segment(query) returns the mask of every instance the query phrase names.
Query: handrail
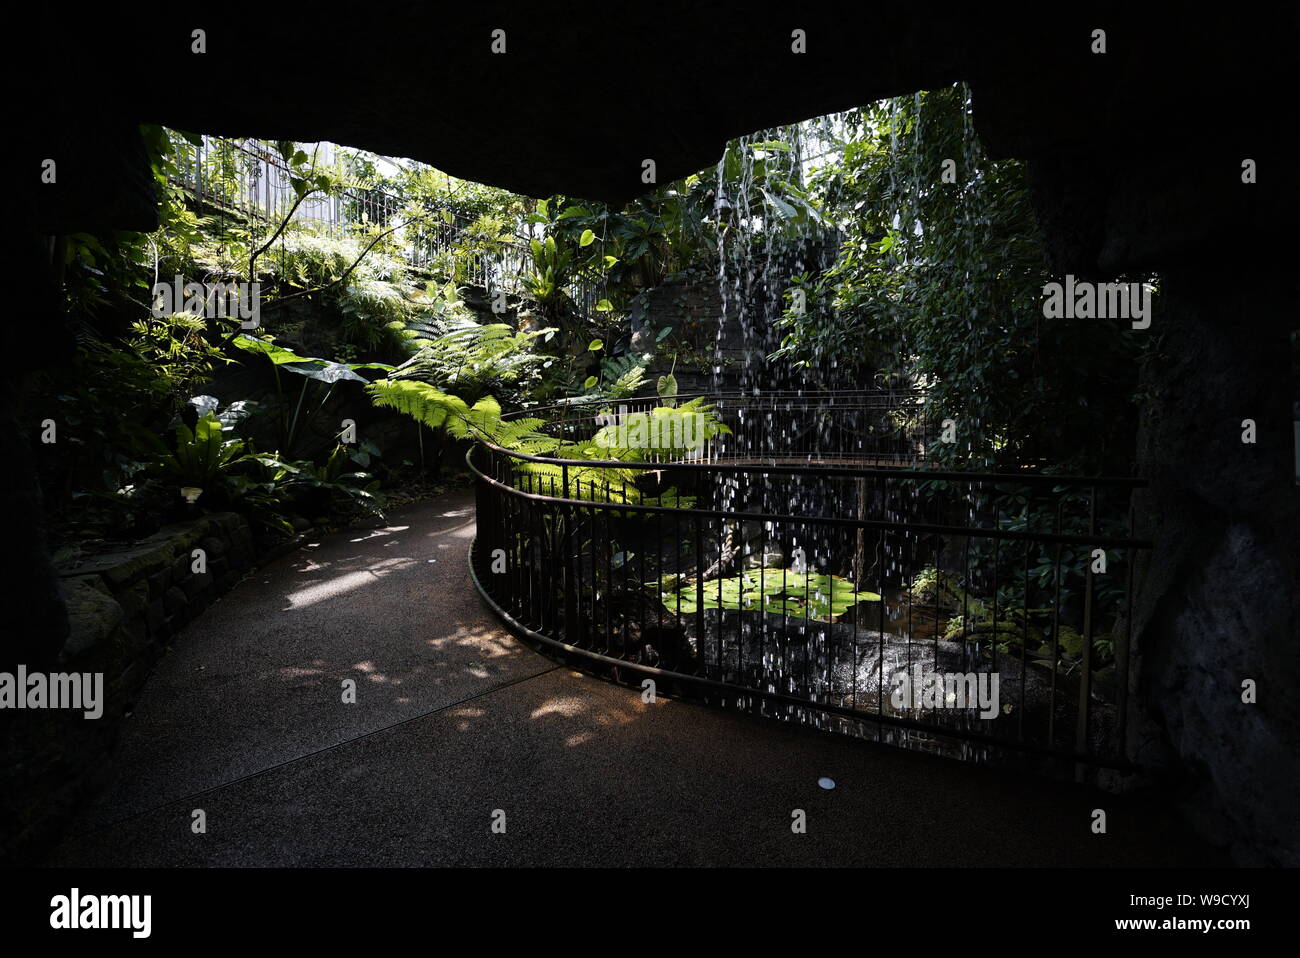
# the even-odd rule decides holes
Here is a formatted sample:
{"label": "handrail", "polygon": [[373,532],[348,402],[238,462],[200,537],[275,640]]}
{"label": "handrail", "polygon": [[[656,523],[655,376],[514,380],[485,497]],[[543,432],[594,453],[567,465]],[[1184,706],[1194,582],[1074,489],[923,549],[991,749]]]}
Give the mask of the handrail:
{"label": "handrail", "polygon": [[[668,669],[632,662],[568,644],[530,627],[511,614],[494,599],[474,568],[474,557],[472,551],[468,563],[471,580],[481,597],[495,614],[516,634],[561,653],[580,657],[612,669],[625,669],[642,675],[679,682],[684,685],[724,695],[743,694],[786,706],[809,708],[809,701],[766,689],[740,689],[729,683]],[[1025,753],[1048,759],[1066,759],[1123,772],[1136,772],[1140,768],[1130,760],[1098,758],[1072,749],[1062,751],[1023,742],[1018,748]],[[924,722],[888,715],[869,714],[868,719],[902,730],[933,733],[934,727]],[[986,736],[966,730],[945,728],[941,734],[976,745],[989,744]],[[860,710],[828,703],[817,703],[818,710],[850,719],[861,719],[865,716]]]}
{"label": "handrail", "polygon": [[[925,439],[924,421],[903,416],[880,432],[875,414],[904,398],[898,390],[824,395],[811,392],[711,398],[735,433],[706,461],[579,459],[511,450],[485,438],[465,454],[477,495],[478,528],[471,559],[474,584],[509,629],[620,683],[646,676],[670,682],[673,690],[823,727],[913,731],[948,740],[1096,766],[1129,769],[1125,734],[1134,577],[1151,540],[1136,535],[1130,490],[1146,485],[1145,478],[966,471],[951,468],[846,466],[832,457],[883,458]],[[898,704],[893,683],[918,663],[934,674],[1001,676],[1004,708]],[[618,402],[598,397],[517,412],[590,439],[576,424]],[[771,442],[822,445],[806,462],[753,462],[773,455]],[[658,405],[658,396],[624,399],[635,412]],[[653,490],[639,479],[656,473]],[[773,416],[743,415],[755,407]]]}
{"label": "handrail", "polygon": [[[920,532],[1047,543],[1119,548],[1152,548],[1152,540],[1126,537],[1022,531],[928,523],[859,519],[829,516],[811,516],[729,510],[702,509],[692,506],[658,506],[572,498],[522,490],[487,475],[471,460],[475,446],[466,454],[467,465],[477,478],[513,496],[545,503],[616,512],[632,512],[650,515],[697,516],[731,521],[786,522],[806,522],[837,527]],[[599,462],[588,460],[537,460],[560,465],[602,466]],[[895,477],[915,471],[907,470],[881,470],[879,474]],[[797,474],[800,470],[782,470],[783,474]],[[830,474],[819,470],[818,476]],[[648,466],[648,471],[660,471]]]}
{"label": "handrail", "polygon": [[[731,463],[723,459],[642,461],[574,459],[524,453],[500,446],[483,437],[478,441],[492,450],[519,460],[551,465],[602,468],[636,469],[647,471],[679,470],[724,473],[793,475],[816,469],[818,476],[841,476],[854,478],[907,477],[932,481],[955,481],[997,484],[1060,485],[1083,487],[1115,487],[1142,488],[1149,484],[1144,477],[1090,476],[1031,473],[995,473],[961,470],[861,467],[846,467],[822,464],[826,459],[794,465]],[[582,403],[556,404],[513,411],[504,415],[503,419],[532,418],[541,412],[568,410],[580,405],[604,409],[624,404],[660,402],[658,395],[621,399],[594,399]],[[781,402],[788,397],[767,393],[754,397],[738,394],[697,393],[673,397],[680,402],[700,398],[722,400],[733,398],[774,399]],[[822,400],[822,393],[801,393],[796,397],[814,402]],[[886,391],[878,394],[882,399],[897,397],[899,392]],[[745,453],[745,458],[766,458],[765,454]],[[582,418],[575,417],[557,422],[583,422]],[[818,409],[841,408],[818,405]],[[826,393],[831,398],[842,394]],[[911,395],[923,395],[917,389]],[[869,395],[870,391],[862,391],[859,395]]]}

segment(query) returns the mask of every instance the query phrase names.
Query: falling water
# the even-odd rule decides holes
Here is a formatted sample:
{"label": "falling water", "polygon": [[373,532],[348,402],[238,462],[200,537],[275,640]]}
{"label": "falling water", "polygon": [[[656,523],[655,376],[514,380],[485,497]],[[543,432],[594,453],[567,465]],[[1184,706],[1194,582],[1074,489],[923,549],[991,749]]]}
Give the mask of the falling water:
{"label": "falling water", "polygon": [[[721,316],[716,334],[712,382],[715,396],[737,389],[740,395],[722,402],[735,431],[713,455],[764,461],[815,461],[827,454],[866,456],[872,451],[861,422],[834,408],[815,409],[781,396],[843,382],[838,356],[825,356],[808,375],[767,361],[780,342],[775,320],[785,311],[793,276],[830,267],[839,238],[833,228],[806,217],[795,223],[770,181],[802,184],[807,146],[833,140],[834,123],[824,118],[811,124],[759,131],[732,142],[717,165],[715,212]],[[922,266],[925,200],[935,187],[935,172],[924,167],[925,112],[920,92],[910,104],[902,98],[891,101],[885,219],[897,237],[903,267]],[[716,507],[731,514],[773,510],[790,516],[846,515],[847,500],[825,478],[813,474],[789,476],[773,491],[734,474],[722,477],[715,492]],[[815,523],[787,522],[785,528],[764,530],[784,550],[803,549],[810,570],[840,571],[845,562],[841,542]],[[968,192],[978,190],[981,155],[970,122],[967,91],[958,198],[963,243],[979,243],[985,232],[975,204],[963,202]],[[907,529],[881,538],[873,564],[880,582],[905,583],[925,553],[921,538]],[[802,691],[814,699],[823,699],[845,676],[836,674],[835,652],[824,629],[819,640],[810,627],[803,655],[814,659],[816,672]],[[755,633],[750,637],[763,645],[756,661],[766,687],[793,690],[797,654]],[[917,635],[910,602],[898,592],[885,596],[885,627],[907,638],[906,658],[925,656],[932,645]],[[901,523],[917,521],[919,501],[914,484],[902,482],[869,503],[871,517]],[[906,112],[916,120],[909,137],[899,136]],[[730,523],[728,533],[743,536],[743,522]],[[846,441],[841,434],[847,422],[857,432]],[[773,149],[769,141],[783,141],[789,149]],[[979,282],[980,277],[963,276],[965,283]]]}

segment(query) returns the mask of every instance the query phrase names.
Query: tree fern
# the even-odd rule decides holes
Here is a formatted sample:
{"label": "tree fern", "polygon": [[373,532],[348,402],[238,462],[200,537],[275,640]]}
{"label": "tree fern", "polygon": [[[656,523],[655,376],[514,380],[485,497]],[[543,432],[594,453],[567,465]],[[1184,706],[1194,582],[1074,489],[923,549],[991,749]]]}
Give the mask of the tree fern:
{"label": "tree fern", "polygon": [[439,317],[425,318],[407,324],[403,334],[416,353],[395,369],[390,378],[419,380],[472,401],[493,391],[500,395],[519,397],[536,381],[547,358],[532,349],[534,339],[550,331],[516,332],[510,325],[497,323],[482,325],[469,316],[450,313]]}
{"label": "tree fern", "polygon": [[645,377],[645,367],[635,356],[624,355],[605,359],[602,363],[602,378],[608,383],[600,389],[600,393],[610,398],[619,399],[634,395],[643,385]]}

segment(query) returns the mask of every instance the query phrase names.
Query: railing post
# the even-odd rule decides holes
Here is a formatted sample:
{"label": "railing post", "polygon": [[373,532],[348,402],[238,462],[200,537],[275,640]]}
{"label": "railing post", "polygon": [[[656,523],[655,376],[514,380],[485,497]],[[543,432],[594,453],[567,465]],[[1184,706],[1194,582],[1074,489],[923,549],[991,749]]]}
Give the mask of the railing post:
{"label": "railing post", "polygon": [[[576,644],[578,624],[577,595],[575,576],[572,564],[574,560],[571,515],[575,514],[566,503],[560,507],[559,521],[563,523],[562,547],[564,551],[562,570],[564,597],[563,613],[564,617],[564,633],[569,644]],[[562,468],[563,499],[568,500],[570,496],[569,467],[566,463]]]}
{"label": "railing post", "polygon": [[[1085,584],[1084,607],[1084,629],[1080,681],[1080,693],[1076,726],[1076,738],[1075,749],[1077,753],[1084,754],[1088,753],[1093,632],[1094,622],[1094,576],[1093,569],[1094,561],[1089,549]],[[1095,485],[1090,488],[1089,519],[1089,536],[1095,536],[1097,532],[1097,489]],[[1082,780],[1083,766],[1077,766],[1076,776]]]}
{"label": "railing post", "polygon": [[[1117,685],[1116,705],[1117,711],[1117,731],[1116,735],[1120,758],[1128,760],[1127,731],[1130,653],[1134,598],[1136,583],[1138,556],[1136,548],[1130,546],[1127,550],[1127,570],[1123,618],[1124,626],[1123,632],[1114,636],[1114,650]],[[1136,526],[1133,503],[1134,493],[1131,489],[1129,502],[1128,539],[1133,539],[1136,534]]]}
{"label": "railing post", "polygon": [[[628,490],[627,501],[581,484],[594,466],[481,448],[471,456],[471,468],[483,467],[479,515],[482,568],[492,546],[506,544],[514,576],[483,592],[502,596],[506,615],[546,643],[609,668],[621,682],[649,664],[683,674],[680,681],[709,701],[763,703],[762,712],[828,727],[874,720],[881,741],[915,730],[977,758],[970,748],[1015,749],[1053,759],[1082,777],[1090,767],[1129,768],[1123,749],[1129,641],[1124,623],[1115,633],[1115,656],[1120,685],[1115,694],[1094,676],[1099,616],[1111,612],[1091,549],[1119,549],[1128,559],[1151,542],[1135,539],[1132,513],[1127,537],[1111,533],[1108,488],[1141,484],[1139,480],[902,469],[823,462],[769,464],[749,446],[725,451],[737,461],[664,462],[663,473],[689,477],[695,502],[668,504]],[[829,610],[824,627],[786,599],[788,570],[781,571],[780,592],[769,592],[765,574],[750,609],[743,589],[724,596],[728,568],[706,572],[706,544],[716,536],[717,557],[743,557],[746,523],[759,523],[753,541],[761,558],[775,545],[819,543],[835,564],[851,564],[854,587],[862,591],[869,576],[862,532],[877,535],[878,608],[855,607],[851,621],[834,622],[840,578],[818,586]],[[889,673],[897,667],[947,668],[967,653],[956,644],[941,647],[939,623],[961,613],[968,639],[992,643],[992,671],[1018,664],[1019,697],[989,724],[972,724],[969,713],[944,714],[940,703],[889,708]],[[915,573],[924,565],[947,569],[932,557],[931,537],[964,543],[960,598],[944,602],[940,578],[932,603],[913,588]],[[591,419],[563,406],[547,427],[556,438],[587,438]],[[668,570],[677,572],[677,608],[659,603],[640,586],[663,581]],[[644,517],[626,542],[617,577],[614,538],[629,515]],[[1019,583],[1023,628],[1003,628],[1004,611],[1015,610]],[[1041,673],[1028,656],[1046,642],[1051,668]],[[779,395],[764,400],[794,414],[804,408]],[[513,459],[540,461],[544,469],[512,472]],[[1118,707],[1118,739],[1112,744],[1106,715]],[[902,583],[897,614],[887,607],[893,582]],[[854,400],[840,397],[831,406],[857,417]],[[1082,584],[1076,578],[1079,549],[1089,557]],[[976,610],[977,597],[992,611],[987,630]],[[867,676],[860,673],[867,650],[876,657]],[[863,631],[874,618],[879,634],[865,642]],[[830,454],[862,454],[837,442]],[[784,626],[767,620],[775,601]],[[1135,565],[1125,569],[1130,604]],[[1031,570],[1040,558],[1042,579],[1031,584]],[[1094,716],[1107,741],[1092,738]],[[1075,710],[1068,702],[1077,673]],[[657,488],[679,485],[661,477]],[[1080,512],[1087,496],[1086,531]],[[1083,602],[1064,601],[1067,590]],[[1018,643],[1004,652],[998,642]]]}

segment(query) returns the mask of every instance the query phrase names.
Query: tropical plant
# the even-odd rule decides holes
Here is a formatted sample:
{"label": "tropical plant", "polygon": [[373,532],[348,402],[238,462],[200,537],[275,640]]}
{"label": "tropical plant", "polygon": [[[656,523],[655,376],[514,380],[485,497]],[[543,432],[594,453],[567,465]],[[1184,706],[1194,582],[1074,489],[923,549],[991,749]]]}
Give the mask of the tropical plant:
{"label": "tropical plant", "polygon": [[133,353],[155,366],[159,378],[173,397],[188,396],[210,379],[215,367],[231,361],[209,337],[209,320],[182,310],[159,317],[148,315],[133,322],[128,345]]}
{"label": "tropical plant", "polygon": [[779,323],[786,336],[775,358],[812,370],[856,362],[849,374],[860,382],[882,373],[926,386],[932,419],[953,418],[958,424],[959,442],[936,445],[930,452],[939,459],[998,468],[1050,461],[1074,471],[1126,471],[1131,453],[1137,338],[1128,327],[1090,320],[1043,320],[1041,289],[1050,276],[1033,211],[1024,166],[1017,161],[988,159],[971,127],[969,89],[960,85],[880,102],[840,118],[840,157],[812,174],[812,192],[823,217],[844,235],[835,263],[826,271],[797,274],[787,296],[788,308]]}
{"label": "tropical plant", "polygon": [[677,407],[675,383],[672,392],[661,397],[661,405],[650,410],[621,413],[616,416],[611,409],[604,410],[601,416],[613,420],[602,427],[590,442],[610,458],[626,461],[676,458],[684,453],[699,454],[708,442],[719,435],[730,434],[731,430],[717,418],[714,406],[701,396]]}
{"label": "tropical plant", "polygon": [[566,288],[574,275],[574,254],[567,244],[558,243],[555,236],[547,236],[544,240],[532,239],[529,244],[534,269],[525,279],[526,289],[548,318],[554,320],[562,317],[570,303]]}
{"label": "tropical plant", "polygon": [[[288,455],[292,451],[303,427],[317,417],[330,399],[335,384],[342,381],[369,382],[356,370],[370,370],[391,371],[393,366],[381,363],[343,363],[311,357],[303,357],[269,340],[244,333],[233,339],[233,345],[250,354],[264,356],[274,370],[280,416],[280,450]],[[297,400],[290,413],[281,374],[281,370],[304,377]],[[307,403],[309,387],[313,382],[317,383],[312,401]]]}
{"label": "tropical plant", "polygon": [[[229,483],[236,497],[259,508],[261,516],[276,517],[269,524],[288,532],[282,518],[282,506],[287,500],[306,507],[309,512],[336,512],[333,500],[342,499],[379,518],[383,518],[383,499],[378,492],[379,482],[372,473],[354,467],[370,461],[370,452],[338,444],[320,465],[309,460],[287,461],[275,456],[255,456],[256,461],[265,469],[260,474],[232,476]],[[314,495],[317,499],[314,510],[307,498]]]}
{"label": "tropical plant", "polygon": [[338,445],[321,465],[307,460],[286,460],[277,453],[259,453],[250,441],[236,435],[236,427],[253,412],[254,403],[235,402],[221,410],[212,396],[197,396],[190,401],[198,416],[192,427],[183,422],[176,424],[172,446],[153,438],[154,457],[148,466],[149,472],[181,492],[189,503],[238,508],[268,527],[291,534],[290,514],[301,506],[312,512],[306,496],[317,495],[321,508],[313,511],[327,511],[331,497],[344,498],[372,513],[382,516],[382,502],[377,494],[378,482],[372,474],[353,467],[370,461],[371,451]]}
{"label": "tropical plant", "polygon": [[411,379],[421,381],[473,403],[491,392],[501,401],[521,403],[539,382],[542,371],[554,360],[534,350],[538,341],[547,341],[556,330],[552,327],[528,331],[517,331],[505,323],[480,324],[464,306],[451,283],[427,294],[428,309],[423,317],[400,324],[400,332],[409,348],[415,350],[412,356],[389,372],[388,380]]}
{"label": "tropical plant", "polygon": [[162,451],[154,464],[159,472],[183,487],[192,487],[201,490],[211,485],[220,477],[236,466],[257,460],[257,456],[248,450],[246,442],[236,437],[227,437],[225,424],[210,410],[200,416],[192,428],[183,422],[175,426],[175,449]]}

